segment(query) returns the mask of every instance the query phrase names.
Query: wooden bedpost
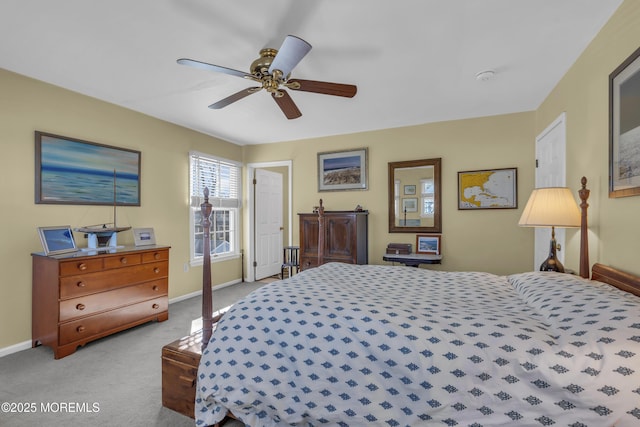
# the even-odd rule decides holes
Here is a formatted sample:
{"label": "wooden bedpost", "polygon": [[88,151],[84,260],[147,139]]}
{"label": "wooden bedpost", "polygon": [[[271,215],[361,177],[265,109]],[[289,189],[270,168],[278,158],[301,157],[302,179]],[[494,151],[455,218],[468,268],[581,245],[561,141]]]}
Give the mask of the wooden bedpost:
{"label": "wooden bedpost", "polygon": [[323,200],[321,199],[319,200],[318,215],[318,266],[322,265],[324,261],[324,251],[325,245],[324,240],[325,236],[324,227],[324,220],[325,222],[324,213]]}
{"label": "wooden bedpost", "polygon": [[589,263],[588,234],[587,213],[588,205],[587,201],[591,192],[586,187],[587,179],[583,176],[581,180],[582,188],[578,191],[581,202],[580,206],[581,210],[581,226],[580,249],[580,276],[584,278],[589,278]]}
{"label": "wooden bedpost", "polygon": [[209,189],[205,187],[204,192],[204,203],[201,204],[203,235],[203,265],[202,322],[202,340],[201,347],[203,352],[205,350],[212,333],[212,294],[211,273],[210,250],[210,232],[211,222],[210,218],[212,209],[212,205],[209,202]]}

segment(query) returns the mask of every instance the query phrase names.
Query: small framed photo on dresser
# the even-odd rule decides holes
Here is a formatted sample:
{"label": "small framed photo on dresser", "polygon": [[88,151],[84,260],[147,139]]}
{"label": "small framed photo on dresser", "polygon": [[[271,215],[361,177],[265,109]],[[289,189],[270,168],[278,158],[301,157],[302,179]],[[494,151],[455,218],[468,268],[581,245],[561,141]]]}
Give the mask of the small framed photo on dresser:
{"label": "small framed photo on dresser", "polygon": [[441,235],[433,234],[426,234],[422,235],[417,235],[416,240],[416,253],[421,254],[429,254],[440,255],[441,249]]}
{"label": "small framed photo on dresser", "polygon": [[134,228],[133,230],[135,246],[147,246],[156,244],[155,236],[153,228]]}

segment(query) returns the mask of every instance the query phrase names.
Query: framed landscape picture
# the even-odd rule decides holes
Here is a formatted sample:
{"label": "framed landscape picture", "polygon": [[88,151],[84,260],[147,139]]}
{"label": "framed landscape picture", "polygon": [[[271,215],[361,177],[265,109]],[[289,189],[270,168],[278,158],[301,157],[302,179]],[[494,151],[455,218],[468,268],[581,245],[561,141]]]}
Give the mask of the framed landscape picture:
{"label": "framed landscape picture", "polygon": [[417,235],[416,240],[416,253],[428,254],[432,254],[439,255],[441,251],[441,236],[434,234],[428,234],[424,235]]}
{"label": "framed landscape picture", "polygon": [[140,178],[141,152],[35,131],[35,203],[42,204],[110,205],[127,206],[140,206]]}
{"label": "framed landscape picture", "polygon": [[494,169],[458,172],[458,209],[463,210],[486,209],[513,209],[517,208],[517,168],[505,168],[503,169]]}
{"label": "framed landscape picture", "polygon": [[367,156],[367,148],[354,150],[318,153],[318,191],[366,190],[368,185]]}
{"label": "framed landscape picture", "polygon": [[613,198],[640,195],[640,48],[633,53],[609,76],[610,137],[609,142],[609,197]]}

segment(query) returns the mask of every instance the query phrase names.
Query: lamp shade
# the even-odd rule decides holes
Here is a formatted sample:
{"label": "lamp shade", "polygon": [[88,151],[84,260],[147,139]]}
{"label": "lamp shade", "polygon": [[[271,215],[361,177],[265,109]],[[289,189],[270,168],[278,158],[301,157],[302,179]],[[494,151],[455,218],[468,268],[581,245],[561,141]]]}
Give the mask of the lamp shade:
{"label": "lamp shade", "polygon": [[581,221],[581,215],[580,210],[569,188],[563,187],[549,187],[534,189],[525,207],[518,224],[521,226],[540,227],[580,227]]}

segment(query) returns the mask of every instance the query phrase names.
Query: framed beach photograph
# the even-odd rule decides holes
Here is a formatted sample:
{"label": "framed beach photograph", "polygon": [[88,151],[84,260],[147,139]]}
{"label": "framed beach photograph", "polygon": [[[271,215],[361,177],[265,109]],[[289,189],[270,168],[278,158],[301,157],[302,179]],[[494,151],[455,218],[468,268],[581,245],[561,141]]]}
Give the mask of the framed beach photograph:
{"label": "framed beach photograph", "polygon": [[441,249],[441,235],[431,234],[426,234],[422,235],[417,235],[416,240],[416,253],[440,255]]}
{"label": "framed beach photograph", "polygon": [[355,149],[357,150],[328,152],[318,153],[318,191],[362,190],[366,190],[368,186],[367,155],[367,148]]}
{"label": "framed beach photograph", "polygon": [[504,168],[502,169],[492,169],[458,172],[458,210],[464,210],[491,209],[517,209],[517,168]]}
{"label": "framed beach photograph", "polygon": [[154,232],[154,228],[134,228],[133,230],[134,238],[134,242],[135,246],[144,246],[155,245],[156,241]]}
{"label": "framed beach photograph", "polygon": [[129,206],[140,206],[140,182],[141,152],[42,132],[35,131],[35,203],[40,204],[108,205]]}
{"label": "framed beach photograph", "polygon": [[609,129],[610,133],[609,144],[609,197],[614,198],[640,195],[640,47],[632,54],[617,68],[609,75]]}

